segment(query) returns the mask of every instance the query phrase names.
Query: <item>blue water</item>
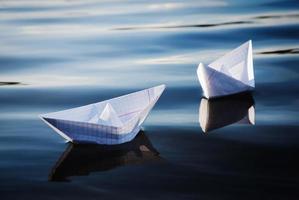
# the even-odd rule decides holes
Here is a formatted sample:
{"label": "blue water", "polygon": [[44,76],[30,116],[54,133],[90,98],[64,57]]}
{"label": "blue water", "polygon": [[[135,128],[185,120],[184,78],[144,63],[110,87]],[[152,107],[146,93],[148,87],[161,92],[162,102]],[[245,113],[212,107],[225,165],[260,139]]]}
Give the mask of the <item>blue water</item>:
{"label": "blue water", "polygon": [[[78,0],[74,1],[11,1],[0,1],[0,192],[0,199],[117,199],[298,199],[299,179],[298,167],[299,137],[299,2],[295,0],[283,1],[273,0],[251,1],[220,0],[212,1],[157,1],[119,1]],[[36,116],[39,114],[61,110],[96,102],[160,84],[166,84],[167,88],[143,126],[144,130],[131,143],[115,148],[73,145],[67,143]],[[199,62],[208,63],[250,39],[253,43],[256,89],[252,95],[255,109],[255,125],[230,124],[207,133],[202,132],[199,122],[199,109],[202,92],[196,76],[196,69]],[[230,104],[232,110],[242,109],[235,104]]]}

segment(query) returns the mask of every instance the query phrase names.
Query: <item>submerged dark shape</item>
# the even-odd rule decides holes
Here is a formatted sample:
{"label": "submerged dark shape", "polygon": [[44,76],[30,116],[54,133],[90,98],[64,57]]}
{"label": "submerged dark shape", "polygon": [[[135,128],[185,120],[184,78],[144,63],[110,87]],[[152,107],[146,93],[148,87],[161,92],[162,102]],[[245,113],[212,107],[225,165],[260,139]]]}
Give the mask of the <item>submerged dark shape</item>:
{"label": "submerged dark shape", "polygon": [[22,83],[18,82],[0,82],[0,86],[7,85],[19,85]]}
{"label": "submerged dark shape", "polygon": [[298,14],[287,14],[285,15],[264,15],[255,17],[255,19],[271,19],[286,18],[298,18],[299,16]]}
{"label": "submerged dark shape", "polygon": [[286,49],[271,51],[260,52],[260,54],[299,54],[299,48],[294,48],[292,49]]}
{"label": "submerged dark shape", "polygon": [[209,100],[205,98],[202,98],[199,109],[199,122],[202,129],[205,133],[215,129],[217,129],[235,123],[255,124],[255,119],[254,100],[250,92],[245,92],[233,95],[220,98],[214,99]]}
{"label": "submerged dark shape", "polygon": [[249,24],[253,22],[249,21],[234,21],[232,22],[215,23],[207,24],[194,24],[184,25],[166,26],[156,26],[146,27],[142,26],[134,27],[125,27],[115,28],[111,30],[135,30],[152,29],[165,29],[182,28],[203,28],[214,27],[223,26],[232,25]]}
{"label": "submerged dark shape", "polygon": [[110,170],[118,167],[130,164],[138,164],[146,162],[158,161],[162,160],[160,156],[158,151],[153,147],[150,141],[147,137],[144,132],[140,131],[133,141],[117,145],[112,145],[84,144],[76,144],[70,143],[55,165],[52,169],[49,175],[49,181],[70,181],[66,178],[73,176],[80,176],[89,175],[90,172],[105,171]]}

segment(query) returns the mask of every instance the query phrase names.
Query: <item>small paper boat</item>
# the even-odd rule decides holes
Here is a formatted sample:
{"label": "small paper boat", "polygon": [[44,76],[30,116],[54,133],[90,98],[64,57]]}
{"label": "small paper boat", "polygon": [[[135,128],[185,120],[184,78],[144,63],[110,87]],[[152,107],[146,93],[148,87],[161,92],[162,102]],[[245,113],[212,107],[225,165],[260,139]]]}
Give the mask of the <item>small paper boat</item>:
{"label": "small paper boat", "polygon": [[255,86],[254,73],[253,67],[252,48],[252,43],[250,39],[249,41],[243,44],[237,48],[218,59],[207,66],[204,66],[201,62],[199,65],[197,71],[198,78],[200,83],[203,90],[203,96],[207,98],[211,98],[234,94],[241,92],[253,90]]}
{"label": "small paper boat", "polygon": [[248,92],[238,94],[215,99],[210,99],[202,98],[199,109],[199,122],[203,132],[207,133],[207,132],[236,123],[239,124],[248,124],[255,125],[255,115],[254,100],[252,95]]}
{"label": "small paper boat", "polygon": [[110,144],[119,144],[127,142],[133,139],[140,130],[142,124],[157,101],[165,89],[165,85],[161,85],[108,100],[71,109],[40,115],[40,118],[60,135],[68,141],[75,143],[87,143]]}
{"label": "small paper boat", "polygon": [[98,172],[112,170],[116,168],[128,165],[143,164],[149,163],[164,162],[163,158],[159,156],[159,152],[155,149],[148,138],[144,132],[140,131],[136,137],[131,141],[123,144],[117,145],[112,145],[80,144],[69,144],[65,151],[62,154],[50,172],[49,177],[49,181],[71,181],[71,177],[75,176],[79,176],[88,175],[93,172]]}

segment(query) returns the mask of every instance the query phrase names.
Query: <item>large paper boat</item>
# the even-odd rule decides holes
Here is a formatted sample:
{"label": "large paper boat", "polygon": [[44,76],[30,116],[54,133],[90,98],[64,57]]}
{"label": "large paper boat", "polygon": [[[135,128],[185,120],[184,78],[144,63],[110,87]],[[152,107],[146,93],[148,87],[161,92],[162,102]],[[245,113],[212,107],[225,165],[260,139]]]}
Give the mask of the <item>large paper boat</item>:
{"label": "large paper boat", "polygon": [[237,48],[226,54],[222,57],[213,62],[207,66],[200,63],[197,70],[197,73],[199,81],[203,90],[203,96],[207,98],[211,98],[234,94],[241,92],[253,90],[255,86],[254,73],[253,66],[252,47],[252,43],[250,39],[249,41],[243,44]]}
{"label": "large paper boat", "polygon": [[110,144],[119,144],[127,142],[133,139],[140,130],[142,124],[157,101],[165,89],[165,85],[161,85],[133,93],[108,100],[71,109],[40,115],[40,118],[60,135],[68,141],[75,143],[87,143]]}
{"label": "large paper boat", "polygon": [[140,131],[136,137],[131,141],[123,144],[115,145],[109,145],[81,144],[69,144],[68,146],[51,170],[49,176],[49,181],[70,181],[71,176],[81,176],[88,175],[93,172],[98,172],[112,170],[115,168],[128,165],[143,164],[149,163],[164,162],[163,158],[159,156],[159,152],[155,149],[148,138],[144,132]]}
{"label": "large paper boat", "polygon": [[210,99],[202,98],[199,109],[199,122],[202,129],[204,133],[223,127],[227,126],[231,124],[244,124],[255,125],[255,115],[254,100],[250,92],[245,92],[238,94],[215,99]]}

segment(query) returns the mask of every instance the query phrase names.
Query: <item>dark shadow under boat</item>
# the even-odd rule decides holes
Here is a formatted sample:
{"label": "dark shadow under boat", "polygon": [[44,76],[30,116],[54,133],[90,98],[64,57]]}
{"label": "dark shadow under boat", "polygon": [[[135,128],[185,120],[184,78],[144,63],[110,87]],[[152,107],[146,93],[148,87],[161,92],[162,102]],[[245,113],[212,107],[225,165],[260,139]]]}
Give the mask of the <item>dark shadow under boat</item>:
{"label": "dark shadow under boat", "polygon": [[88,175],[92,172],[105,171],[113,169],[122,166],[132,164],[139,164],[147,162],[151,162],[162,161],[162,159],[159,155],[159,153],[152,145],[145,133],[141,131],[132,141],[123,144],[117,145],[109,145],[87,144],[76,144],[70,143],[55,165],[52,169],[49,175],[49,181],[69,181],[68,178],[72,176],[81,176]]}
{"label": "dark shadow under boat", "polygon": [[255,124],[255,117],[254,100],[252,94],[249,92],[241,93],[219,98],[209,100],[205,98],[202,98],[199,109],[199,122],[202,129],[205,133],[223,127],[227,126],[234,123],[251,124]]}

